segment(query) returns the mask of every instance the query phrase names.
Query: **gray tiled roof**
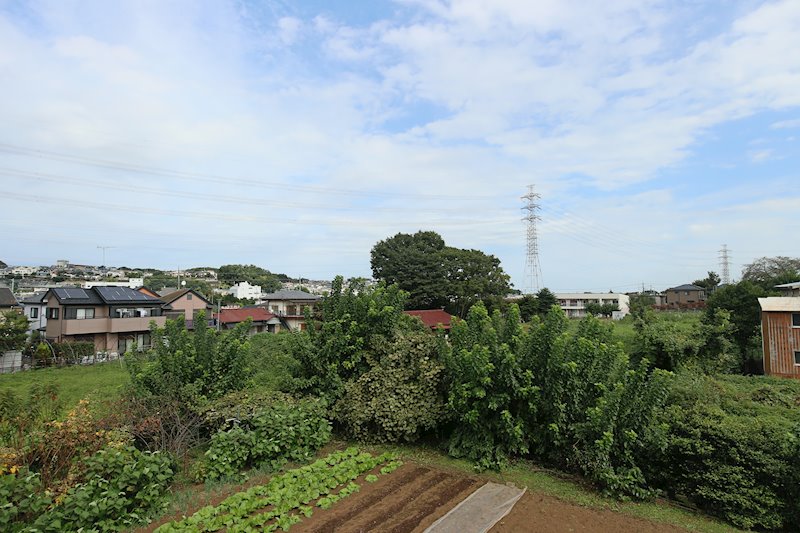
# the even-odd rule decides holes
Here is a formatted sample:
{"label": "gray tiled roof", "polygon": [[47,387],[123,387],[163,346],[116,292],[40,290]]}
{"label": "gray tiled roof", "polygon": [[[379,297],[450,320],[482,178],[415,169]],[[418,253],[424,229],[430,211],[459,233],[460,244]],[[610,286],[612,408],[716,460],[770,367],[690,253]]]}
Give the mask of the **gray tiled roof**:
{"label": "gray tiled roof", "polygon": [[705,289],[701,287],[691,284],[686,284],[678,286],[666,290],[671,291],[704,291]]}
{"label": "gray tiled roof", "polygon": [[272,293],[263,294],[261,298],[265,300],[302,300],[315,301],[320,299],[320,296],[297,290],[282,290]]}
{"label": "gray tiled roof", "polygon": [[18,305],[17,301],[10,289],[4,287],[0,287],[0,307],[13,307]]}

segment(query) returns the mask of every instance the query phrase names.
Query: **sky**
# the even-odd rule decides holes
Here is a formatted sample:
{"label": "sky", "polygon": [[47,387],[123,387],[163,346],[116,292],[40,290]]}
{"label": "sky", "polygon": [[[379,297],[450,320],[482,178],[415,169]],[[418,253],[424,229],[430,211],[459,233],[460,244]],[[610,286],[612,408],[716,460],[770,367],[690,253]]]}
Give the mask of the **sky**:
{"label": "sky", "polygon": [[530,184],[540,196],[537,227],[541,285],[557,291],[632,291],[643,287],[661,290],[720,272],[719,249],[729,247],[733,280],[755,257],[800,254],[800,3],[796,1],[621,0],[604,2],[558,0],[368,1],[0,1],[0,260],[13,265],[54,264],[57,259],[100,265],[105,245],[107,265],[171,269],[245,262],[297,277],[370,276],[370,250],[375,243],[403,231],[436,230],[449,245],[495,254],[517,289],[526,290],[526,231],[522,197]]}

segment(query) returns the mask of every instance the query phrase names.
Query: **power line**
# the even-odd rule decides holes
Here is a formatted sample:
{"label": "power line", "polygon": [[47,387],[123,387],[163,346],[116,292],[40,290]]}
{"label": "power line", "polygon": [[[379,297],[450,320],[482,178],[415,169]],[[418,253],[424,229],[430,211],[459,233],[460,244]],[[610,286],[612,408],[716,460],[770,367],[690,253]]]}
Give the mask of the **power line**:
{"label": "power line", "polygon": [[330,195],[339,195],[365,197],[373,197],[417,199],[453,199],[478,200],[499,197],[491,195],[463,195],[459,196],[409,193],[372,191],[305,185],[295,185],[257,179],[226,176],[174,170],[126,162],[80,156],[4,143],[0,143],[0,152],[103,168],[168,177],[184,180],[199,181],[224,184],[229,186],[233,184],[261,187],[267,186],[288,191]]}

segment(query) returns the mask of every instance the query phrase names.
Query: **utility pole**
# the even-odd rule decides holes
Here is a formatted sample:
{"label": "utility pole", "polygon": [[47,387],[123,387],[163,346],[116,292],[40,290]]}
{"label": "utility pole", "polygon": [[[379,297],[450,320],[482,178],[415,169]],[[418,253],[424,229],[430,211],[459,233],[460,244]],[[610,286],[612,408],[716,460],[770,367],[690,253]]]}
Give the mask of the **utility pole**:
{"label": "utility pole", "polygon": [[722,248],[719,252],[719,257],[721,273],[721,280],[722,284],[730,284],[730,258],[729,254],[730,250],[728,249],[726,244],[722,244]]}
{"label": "utility pole", "polygon": [[541,289],[542,277],[539,258],[537,226],[536,225],[540,218],[538,214],[540,207],[539,203],[540,195],[534,192],[534,184],[528,185],[528,193],[521,197],[527,203],[521,209],[525,212],[525,216],[521,219],[527,223],[527,247],[525,271],[525,279],[524,292],[527,294],[533,294],[537,292]]}
{"label": "utility pole", "polygon": [[102,249],[102,260],[103,258],[102,266],[106,268],[106,250],[109,249],[116,248],[113,246],[104,246],[98,245],[97,247],[98,249]]}

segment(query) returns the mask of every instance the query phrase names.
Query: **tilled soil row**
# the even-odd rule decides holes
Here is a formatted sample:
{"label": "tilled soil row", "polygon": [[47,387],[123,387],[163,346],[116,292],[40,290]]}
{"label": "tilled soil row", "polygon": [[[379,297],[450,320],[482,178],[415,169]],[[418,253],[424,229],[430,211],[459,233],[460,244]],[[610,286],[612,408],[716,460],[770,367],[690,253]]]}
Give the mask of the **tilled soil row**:
{"label": "tilled soil row", "polygon": [[354,494],[325,511],[315,509],[314,515],[291,529],[302,533],[381,532],[406,533],[421,531],[453,507],[475,489],[479,483],[476,479],[463,477],[424,467],[406,465],[392,474],[381,478],[375,484],[363,483],[359,493]]}

